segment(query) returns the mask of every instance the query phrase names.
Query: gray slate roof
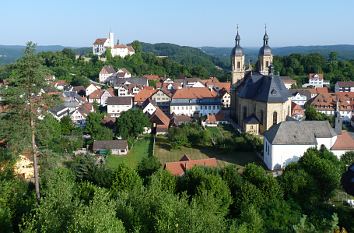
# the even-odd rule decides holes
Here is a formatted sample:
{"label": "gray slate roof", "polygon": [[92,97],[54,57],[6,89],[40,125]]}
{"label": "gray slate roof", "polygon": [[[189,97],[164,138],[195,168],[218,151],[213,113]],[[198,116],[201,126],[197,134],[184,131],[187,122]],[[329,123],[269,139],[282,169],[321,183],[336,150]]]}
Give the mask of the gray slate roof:
{"label": "gray slate roof", "polygon": [[107,100],[107,105],[132,105],[132,97],[128,96],[115,96],[113,97],[108,97]]}
{"label": "gray slate roof", "polygon": [[147,86],[148,84],[148,80],[146,78],[142,77],[143,78],[138,77],[126,78],[119,78],[115,77],[112,81],[112,82],[114,86],[119,86],[125,83],[126,82],[128,82],[132,84],[142,85],[143,86]]}
{"label": "gray slate roof", "polygon": [[261,102],[278,103],[283,103],[287,101],[290,96],[288,89],[287,89],[279,76],[272,75],[270,76],[265,76],[257,72],[248,72],[246,76],[237,88],[236,92],[237,92],[239,97],[243,98],[250,99]]}
{"label": "gray slate roof", "polygon": [[272,126],[272,127],[264,133],[264,137],[268,140],[268,142],[274,145],[317,145],[316,138],[330,138],[336,136],[334,129],[330,125],[328,121],[285,121]]}
{"label": "gray slate roof", "polygon": [[101,140],[99,141],[94,141],[93,145],[93,149],[94,151],[101,150],[121,149],[125,149],[129,146],[128,145],[126,140]]}
{"label": "gray slate roof", "polygon": [[311,98],[311,92],[309,90],[303,89],[290,89],[289,91],[293,97],[294,96],[298,93],[301,95],[303,95],[307,97],[307,100],[310,100]]}

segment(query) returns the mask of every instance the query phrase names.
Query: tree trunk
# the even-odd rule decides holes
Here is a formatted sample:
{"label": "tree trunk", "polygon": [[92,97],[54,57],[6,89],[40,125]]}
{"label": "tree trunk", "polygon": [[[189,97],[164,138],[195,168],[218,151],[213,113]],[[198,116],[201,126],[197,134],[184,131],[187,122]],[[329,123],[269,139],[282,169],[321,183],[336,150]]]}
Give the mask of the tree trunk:
{"label": "tree trunk", "polygon": [[32,105],[30,102],[31,106],[31,114],[30,118],[31,134],[31,143],[33,159],[34,169],[35,187],[37,203],[39,204],[40,200],[40,196],[39,181],[39,175],[37,157],[37,150],[35,142],[35,124],[32,113]]}

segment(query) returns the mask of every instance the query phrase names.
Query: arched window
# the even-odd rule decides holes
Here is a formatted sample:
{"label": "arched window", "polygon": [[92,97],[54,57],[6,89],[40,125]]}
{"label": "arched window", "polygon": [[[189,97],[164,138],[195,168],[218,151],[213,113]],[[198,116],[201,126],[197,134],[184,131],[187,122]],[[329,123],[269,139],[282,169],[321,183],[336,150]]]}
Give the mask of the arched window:
{"label": "arched window", "polygon": [[266,67],[270,66],[269,65],[269,61],[266,61]]}
{"label": "arched window", "polygon": [[237,67],[239,70],[241,66],[240,62],[237,62]]}
{"label": "arched window", "polygon": [[273,125],[277,124],[277,113],[276,110],[273,114]]}

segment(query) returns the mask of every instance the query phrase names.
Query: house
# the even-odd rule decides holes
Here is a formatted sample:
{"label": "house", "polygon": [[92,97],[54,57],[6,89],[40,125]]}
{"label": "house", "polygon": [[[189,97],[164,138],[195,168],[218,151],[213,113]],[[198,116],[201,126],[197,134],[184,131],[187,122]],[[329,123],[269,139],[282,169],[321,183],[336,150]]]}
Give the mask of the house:
{"label": "house", "polygon": [[115,96],[116,97],[108,97],[107,102],[107,114],[111,117],[119,117],[121,113],[127,111],[133,107],[133,104],[132,97]]}
{"label": "house", "polygon": [[151,96],[151,98],[159,107],[163,111],[167,114],[169,114],[171,98],[172,94],[166,89],[160,89],[154,92]]}
{"label": "house", "polygon": [[187,124],[192,122],[193,120],[193,118],[189,116],[184,115],[180,115],[172,114],[170,120],[171,118],[170,122],[170,126],[172,126],[177,127],[182,125],[183,124]]}
{"label": "house", "polygon": [[105,66],[101,69],[101,70],[99,74],[99,82],[101,83],[105,83],[109,77],[110,77],[116,73],[116,72],[112,66],[111,65],[107,65]]}
{"label": "house", "polygon": [[146,78],[135,77],[129,78],[121,78],[115,77],[110,80],[110,85],[114,87],[114,89],[117,89],[123,85],[128,85],[132,84],[141,86],[146,87],[144,86],[149,86],[148,81]]}
{"label": "house", "polygon": [[306,87],[311,86],[316,88],[317,87],[323,87],[325,85],[330,85],[329,81],[325,81],[323,77],[323,74],[311,73],[309,74],[308,75],[309,83],[304,84],[303,87]]}
{"label": "house", "polygon": [[150,98],[149,98],[145,100],[141,106],[141,107],[143,111],[143,113],[149,113],[147,114],[151,115],[156,111],[157,107],[156,107],[157,105],[155,101]]}
{"label": "house", "polygon": [[117,78],[131,78],[132,76],[132,74],[125,68],[121,68],[120,70],[119,68],[115,75]]}
{"label": "house", "polygon": [[208,127],[215,127],[219,125],[220,124],[229,124],[229,122],[226,118],[224,111],[220,111],[216,114],[209,114],[205,120],[206,121],[202,121],[202,125]]}
{"label": "house", "polygon": [[126,155],[128,152],[128,144],[126,140],[98,140],[93,142],[93,152],[97,154],[106,155],[109,153],[110,153],[113,155]]}
{"label": "house", "polygon": [[205,87],[205,86],[201,79],[199,78],[185,78],[183,83],[182,87],[192,88]]}
{"label": "house", "polygon": [[164,168],[164,170],[166,170],[175,176],[180,176],[184,175],[186,171],[191,169],[196,166],[210,167],[213,168],[217,167],[217,161],[215,158],[211,158],[195,160],[190,159],[187,155],[184,155],[179,161],[175,162],[169,162],[165,163]]}
{"label": "house", "polygon": [[290,163],[298,161],[301,156],[310,148],[315,148],[319,149],[322,145],[333,152],[338,158],[347,151],[351,151],[354,150],[354,140],[350,134],[346,132],[341,132],[337,134],[327,121],[284,121],[273,126],[264,133],[264,148],[263,159],[268,169],[273,170],[282,169]]}
{"label": "house", "polygon": [[194,88],[184,88],[176,90],[172,97],[170,105],[170,112],[171,114],[192,116],[196,114],[199,116],[218,113],[221,109],[222,104],[220,98],[216,92],[206,87],[198,87]]}
{"label": "house", "polygon": [[113,48],[114,44],[114,33],[110,32],[108,38],[98,38],[94,41],[92,49],[93,54],[96,55],[100,56],[104,54],[107,48]]}
{"label": "house", "polygon": [[305,111],[303,107],[299,105],[294,102],[292,102],[291,115],[291,117],[297,120],[298,120],[302,119],[305,115]]}
{"label": "house", "polygon": [[[152,96],[156,91],[157,90],[149,89],[144,89],[146,88],[143,89],[137,93],[134,97],[134,104],[137,105],[141,105],[144,101]],[[152,101],[153,99],[156,103],[156,99],[152,98]]]}
{"label": "house", "polygon": [[87,117],[90,112],[94,112],[94,110],[93,105],[89,103],[85,103],[79,107],[73,112],[70,115],[70,117],[72,121],[74,124],[82,127],[85,126]]}
{"label": "house", "polygon": [[88,96],[95,91],[101,89],[101,87],[97,85],[91,83],[86,89],[86,96]]}
{"label": "house", "polygon": [[354,93],[348,92],[338,92],[336,93],[319,94],[314,98],[309,101],[310,105],[312,106],[318,111],[325,114],[330,116],[335,114],[336,110],[337,112],[338,110],[342,117],[344,122],[349,122],[352,117],[352,112],[354,108]]}
{"label": "house", "polygon": [[156,135],[162,134],[166,134],[168,131],[168,130],[170,123],[170,119],[161,109],[157,107],[155,111],[151,116],[150,119],[151,124],[152,122],[152,128]]}
{"label": "house", "polygon": [[336,94],[338,92],[354,92],[354,81],[350,81],[342,82],[344,81],[340,81],[335,84],[335,90]]}
{"label": "house", "polygon": [[144,75],[143,77],[150,81],[159,81],[160,79],[161,78],[157,75],[153,75],[151,74],[149,75]]}
{"label": "house", "polygon": [[230,90],[228,90],[224,88],[222,88],[219,92],[219,96],[220,96],[223,107],[224,108],[230,108],[231,103],[231,99]]}
{"label": "house", "polygon": [[64,106],[69,108],[70,112],[74,111],[74,110],[84,102],[84,99],[74,91],[64,91],[62,94],[62,95],[64,102],[63,104]]}
{"label": "house", "polygon": [[89,103],[93,103],[95,102],[102,106],[106,106],[107,99],[110,97],[111,97],[115,96],[113,88],[108,88],[107,90],[99,89],[95,91],[88,96],[88,99]]}
{"label": "house", "polygon": [[294,85],[296,85],[296,80],[291,79],[289,76],[280,76],[280,78],[283,82],[285,86],[287,89],[292,89],[290,88]]}
{"label": "house", "polygon": [[117,89],[118,96],[134,96],[141,91],[144,87],[144,86],[137,84],[121,84],[120,86],[116,86],[115,89]]}
{"label": "house", "polygon": [[83,96],[87,95],[86,94],[86,90],[84,86],[74,86],[73,88],[73,92],[74,90],[78,95]]}
{"label": "house", "polygon": [[68,116],[70,112],[68,107],[61,105],[58,106],[48,110],[50,114],[52,114],[54,117],[55,118],[59,121],[65,116]]}
{"label": "house", "polygon": [[296,89],[292,90],[290,90],[291,92],[290,100],[294,103],[301,106],[304,106],[309,99],[311,99],[311,92],[305,89],[300,90]]}
{"label": "house", "polygon": [[114,45],[112,49],[111,47],[111,53],[112,57],[114,57],[118,56],[122,58],[127,57],[125,56],[130,56],[135,54],[135,50],[134,49],[131,45],[119,44],[119,41],[118,44]]}
{"label": "house", "polygon": [[64,90],[64,88],[67,84],[68,83],[64,80],[60,80],[53,82],[53,86],[57,89],[60,90]]}

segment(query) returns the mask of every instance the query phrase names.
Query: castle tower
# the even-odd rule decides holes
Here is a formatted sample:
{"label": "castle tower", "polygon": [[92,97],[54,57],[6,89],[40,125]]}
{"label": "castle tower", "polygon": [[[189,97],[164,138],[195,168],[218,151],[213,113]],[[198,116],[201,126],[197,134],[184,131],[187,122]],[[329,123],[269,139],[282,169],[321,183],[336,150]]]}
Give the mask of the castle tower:
{"label": "castle tower", "polygon": [[242,47],[240,45],[240,36],[238,30],[238,25],[237,28],[237,34],[235,38],[235,46],[232,51],[231,55],[232,73],[232,84],[234,84],[238,82],[240,80],[244,78],[245,72],[245,58]]}
{"label": "castle tower", "polygon": [[263,39],[263,46],[260,48],[259,53],[259,72],[264,75],[268,75],[269,73],[269,67],[273,62],[273,57],[271,49],[268,44],[268,42],[269,38],[267,33],[266,26],[265,27],[265,33]]}

